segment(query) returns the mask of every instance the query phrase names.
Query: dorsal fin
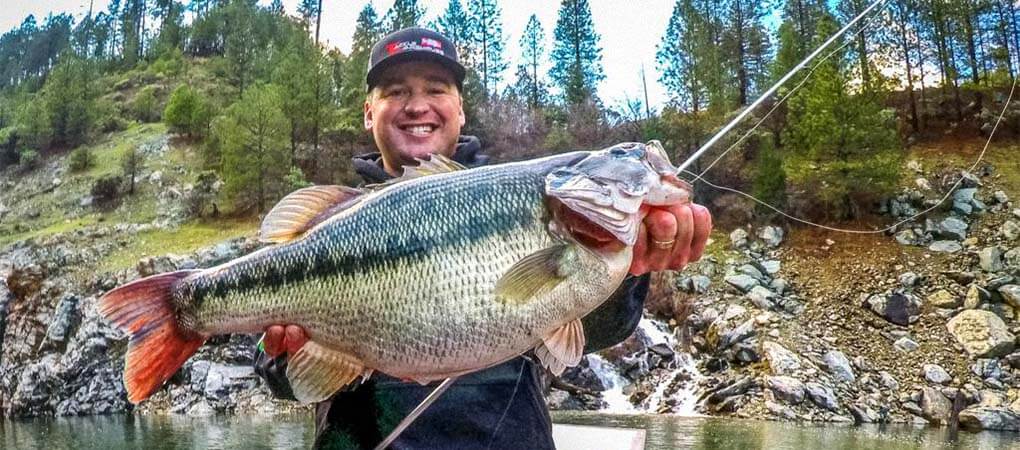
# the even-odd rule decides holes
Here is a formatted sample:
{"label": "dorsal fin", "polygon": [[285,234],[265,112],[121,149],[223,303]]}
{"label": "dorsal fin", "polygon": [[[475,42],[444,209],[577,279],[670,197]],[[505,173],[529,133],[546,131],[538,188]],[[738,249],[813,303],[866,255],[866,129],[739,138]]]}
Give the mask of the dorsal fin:
{"label": "dorsal fin", "polygon": [[330,185],[322,185],[304,188],[293,192],[281,199],[265,217],[261,225],[259,237],[261,241],[275,243],[287,242],[298,237],[319,223],[337,213],[355,204],[365,192],[361,190],[344,186]]}
{"label": "dorsal fin", "polygon": [[376,184],[368,186],[372,188],[382,188],[406,181],[430,175],[453,172],[468,169],[465,166],[441,154],[432,154],[427,161],[416,157],[417,165],[407,165],[403,166],[403,172],[401,176]]}

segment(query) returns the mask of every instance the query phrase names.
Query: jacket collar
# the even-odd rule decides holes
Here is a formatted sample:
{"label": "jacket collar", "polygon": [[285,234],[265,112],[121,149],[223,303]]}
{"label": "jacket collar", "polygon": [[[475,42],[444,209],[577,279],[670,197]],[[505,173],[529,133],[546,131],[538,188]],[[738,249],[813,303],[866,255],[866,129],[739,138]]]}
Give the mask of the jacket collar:
{"label": "jacket collar", "polygon": [[[383,169],[383,161],[380,152],[373,152],[355,156],[352,160],[356,171],[366,183],[381,183],[394,177]],[[461,135],[458,139],[452,159],[470,168],[488,164],[489,156],[480,153],[481,144],[478,138],[474,136],[467,136]]]}

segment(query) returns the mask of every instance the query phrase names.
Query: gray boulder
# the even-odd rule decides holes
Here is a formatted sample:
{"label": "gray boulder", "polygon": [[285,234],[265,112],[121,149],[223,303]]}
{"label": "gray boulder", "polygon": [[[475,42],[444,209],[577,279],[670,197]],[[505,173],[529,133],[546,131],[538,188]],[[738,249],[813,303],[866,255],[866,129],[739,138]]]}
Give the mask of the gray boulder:
{"label": "gray boulder", "polygon": [[967,236],[968,223],[954,217],[947,217],[940,222],[938,226],[938,231],[941,238],[951,240],[960,241],[964,240]]}
{"label": "gray boulder", "polygon": [[837,350],[830,350],[824,354],[822,359],[826,365],[829,372],[836,378],[844,382],[851,383],[856,382],[856,377],[848,359],[843,353]]}
{"label": "gray boulder", "polygon": [[63,350],[65,344],[69,337],[74,333],[74,329],[80,321],[80,315],[78,310],[79,298],[73,294],[65,294],[57,306],[47,331],[47,340],[51,345],[55,345],[58,349]]}
{"label": "gray boulder", "polygon": [[905,326],[916,321],[918,319],[920,311],[920,301],[913,295],[906,293],[894,293],[888,294],[876,294],[868,296],[865,302],[865,306],[872,310],[877,315],[892,323]]}
{"label": "gray boulder", "polygon": [[931,423],[938,425],[947,423],[950,417],[952,406],[951,402],[937,389],[929,387],[922,388],[920,405],[923,417]]}
{"label": "gray boulder", "polygon": [[923,364],[922,371],[925,379],[930,382],[941,385],[944,385],[950,382],[952,378],[946,370],[940,366],[935,364]]}
{"label": "gray boulder", "polygon": [[758,232],[758,237],[769,247],[773,248],[779,246],[783,239],[784,233],[782,229],[776,226],[764,226]]}
{"label": "gray boulder", "polygon": [[830,388],[819,383],[807,383],[805,386],[805,390],[808,398],[817,406],[834,412],[839,409],[839,403],[834,391]]}
{"label": "gray boulder", "polygon": [[919,348],[919,344],[910,338],[906,336],[902,336],[894,342],[894,347],[903,352],[908,353],[915,351]]}
{"label": "gray boulder", "polygon": [[960,423],[964,428],[980,430],[1020,431],[1020,414],[1005,407],[973,406],[961,411],[959,417]]}
{"label": "gray boulder", "polygon": [[949,253],[955,253],[961,251],[963,247],[959,242],[946,240],[942,240],[938,241],[935,241],[930,244],[928,248],[929,250],[934,252]]}
{"label": "gray boulder", "polygon": [[997,203],[1001,204],[1005,204],[1009,202],[1009,196],[1003,190],[998,190],[993,193],[993,197]]}
{"label": "gray boulder", "polygon": [[1011,220],[1007,220],[1003,225],[1000,230],[1000,235],[1008,240],[1016,240],[1020,235],[1020,224]]}
{"label": "gray boulder", "polygon": [[993,313],[981,310],[964,310],[947,322],[948,331],[952,334],[959,344],[971,355],[975,357],[998,357],[1009,353],[1015,348],[1015,336],[1008,329],[1002,319]]}
{"label": "gray boulder", "polygon": [[1002,259],[1003,251],[997,246],[993,246],[991,247],[987,247],[979,251],[979,264],[982,269],[987,272],[997,272],[1004,269]]}
{"label": "gray boulder", "polygon": [[935,307],[948,309],[955,308],[961,305],[962,302],[960,298],[947,290],[943,289],[940,289],[927,297],[928,303]]}
{"label": "gray boulder", "polygon": [[998,288],[998,291],[1006,302],[1014,308],[1020,308],[1020,285],[1014,285],[1010,284],[1008,285],[1004,285]]}
{"label": "gray boulder", "polygon": [[789,404],[798,404],[802,403],[805,397],[805,389],[803,383],[799,380],[795,378],[787,376],[769,376],[767,382],[767,386],[775,395],[779,399]]}
{"label": "gray boulder", "polygon": [[781,345],[771,341],[765,341],[762,345],[762,349],[766,359],[773,374],[778,375],[785,375],[793,373],[801,368],[801,361],[798,356]]}
{"label": "gray boulder", "polygon": [[898,276],[899,283],[905,288],[911,288],[917,285],[920,278],[916,273],[912,272],[906,272]]}
{"label": "gray boulder", "polygon": [[724,277],[724,281],[738,290],[742,293],[747,293],[754,287],[760,284],[756,278],[745,274],[737,274]]}
{"label": "gray boulder", "polygon": [[918,239],[916,234],[910,229],[906,229],[898,232],[895,234],[894,238],[899,244],[904,245],[912,245],[917,242]]}
{"label": "gray boulder", "polygon": [[775,302],[778,298],[778,296],[770,290],[762,286],[754,286],[746,295],[749,300],[757,307],[764,310],[772,310],[775,306]]}
{"label": "gray boulder", "polygon": [[733,247],[739,249],[746,247],[748,243],[748,238],[749,236],[746,230],[742,228],[737,228],[731,232],[729,236]]}

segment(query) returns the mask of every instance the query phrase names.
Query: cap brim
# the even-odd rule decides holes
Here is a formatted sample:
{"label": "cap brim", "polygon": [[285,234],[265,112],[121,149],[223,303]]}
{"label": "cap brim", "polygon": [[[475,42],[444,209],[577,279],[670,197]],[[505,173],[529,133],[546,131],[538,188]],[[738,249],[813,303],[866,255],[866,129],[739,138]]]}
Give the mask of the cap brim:
{"label": "cap brim", "polygon": [[378,83],[380,77],[384,71],[400,63],[412,61],[429,61],[437,63],[448,69],[454,76],[457,85],[459,89],[463,89],[463,83],[466,73],[465,68],[460,64],[443,55],[427,51],[408,51],[396,55],[390,56],[384,59],[371,68],[366,77],[367,88],[370,90]]}

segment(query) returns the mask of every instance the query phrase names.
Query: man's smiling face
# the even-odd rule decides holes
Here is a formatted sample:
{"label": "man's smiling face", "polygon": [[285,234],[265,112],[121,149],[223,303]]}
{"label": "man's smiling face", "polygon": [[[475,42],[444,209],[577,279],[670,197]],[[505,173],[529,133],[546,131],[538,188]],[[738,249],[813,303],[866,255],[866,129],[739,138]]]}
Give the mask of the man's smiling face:
{"label": "man's smiling face", "polygon": [[412,61],[393,66],[384,72],[365,103],[364,120],[366,129],[370,130],[383,157],[386,170],[392,174],[400,175],[402,166],[416,164],[415,158],[424,159],[435,153],[452,156],[461,128],[465,122],[461,96],[452,74],[439,64],[422,61]]}

